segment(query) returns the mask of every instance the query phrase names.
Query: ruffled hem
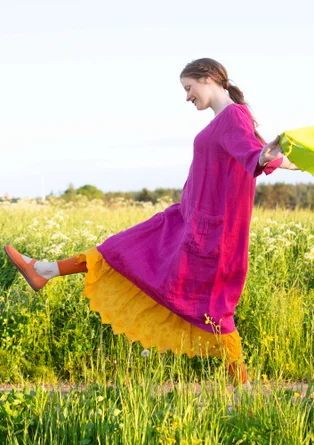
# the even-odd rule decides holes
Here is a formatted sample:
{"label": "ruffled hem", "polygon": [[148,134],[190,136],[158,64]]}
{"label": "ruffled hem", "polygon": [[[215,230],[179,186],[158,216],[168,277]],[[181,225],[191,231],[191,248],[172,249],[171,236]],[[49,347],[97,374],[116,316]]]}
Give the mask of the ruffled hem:
{"label": "ruffled hem", "polygon": [[230,363],[241,360],[242,355],[241,344],[241,339],[237,331],[227,334],[214,334],[201,329],[189,323],[159,304],[110,266],[104,259],[99,250],[95,247],[78,256],[78,263],[86,262],[88,271],[85,276],[85,287],[83,293],[90,301],[90,309],[100,313],[102,323],[111,324],[114,334],[125,334],[130,341],[139,341],[144,348],[156,347],[161,353],[171,349],[176,355],[186,354],[191,358],[195,356],[214,356],[225,360]]}

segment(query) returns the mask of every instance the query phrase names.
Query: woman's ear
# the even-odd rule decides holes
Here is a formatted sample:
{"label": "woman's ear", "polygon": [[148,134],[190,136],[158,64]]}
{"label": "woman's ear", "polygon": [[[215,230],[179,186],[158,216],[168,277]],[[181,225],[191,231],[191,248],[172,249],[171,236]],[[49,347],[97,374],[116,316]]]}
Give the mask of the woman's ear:
{"label": "woman's ear", "polygon": [[213,82],[213,81],[210,77],[206,77],[205,79],[204,77],[204,81],[207,85],[211,85]]}

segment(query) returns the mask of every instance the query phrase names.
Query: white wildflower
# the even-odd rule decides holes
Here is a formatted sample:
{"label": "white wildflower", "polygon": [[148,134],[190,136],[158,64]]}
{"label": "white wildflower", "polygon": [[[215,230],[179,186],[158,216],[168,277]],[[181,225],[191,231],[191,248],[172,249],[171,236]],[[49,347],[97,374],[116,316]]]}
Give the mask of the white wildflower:
{"label": "white wildflower", "polygon": [[60,212],[59,212],[55,214],[54,217],[54,218],[60,220],[58,221],[63,221],[65,218],[65,216]]}
{"label": "white wildflower", "polygon": [[310,261],[314,261],[314,251],[310,251],[310,252],[305,253],[304,257],[305,259]]}
{"label": "white wildflower", "polygon": [[53,220],[52,219],[48,219],[50,220],[47,220],[47,224],[44,227],[44,229],[51,229],[55,227],[60,228],[60,225]]}
{"label": "white wildflower", "polygon": [[280,235],[277,235],[276,240],[278,242],[285,242],[286,240],[286,238]]}
{"label": "white wildflower", "polygon": [[23,236],[21,236],[15,239],[15,243],[19,243],[25,240],[25,237]]}
{"label": "white wildflower", "polygon": [[97,240],[97,236],[90,234],[86,237],[87,242],[88,241],[91,242],[95,242]]}
{"label": "white wildflower", "polygon": [[304,232],[308,231],[310,229],[305,228],[299,223],[295,223],[294,226],[301,231]]}
{"label": "white wildflower", "polygon": [[57,244],[53,244],[48,247],[44,247],[43,250],[44,252],[49,254],[50,255],[55,256],[59,256],[63,254],[63,249],[65,245],[65,243],[61,243]]}
{"label": "white wildflower", "polygon": [[289,229],[285,231],[283,235],[294,235],[295,237],[296,234],[297,233]]}
{"label": "white wildflower", "polygon": [[61,232],[56,232],[58,233],[54,233],[51,237],[51,240],[61,239],[64,240],[69,240],[69,239],[66,235]]}
{"label": "white wildflower", "polygon": [[148,357],[150,355],[150,351],[148,349],[144,349],[143,351],[142,349],[141,356],[144,357]]}
{"label": "white wildflower", "polygon": [[274,225],[278,225],[278,222],[270,218],[267,218],[267,223]]}
{"label": "white wildflower", "polygon": [[277,238],[271,237],[265,237],[264,240],[265,242],[270,244],[275,243],[276,239]]}

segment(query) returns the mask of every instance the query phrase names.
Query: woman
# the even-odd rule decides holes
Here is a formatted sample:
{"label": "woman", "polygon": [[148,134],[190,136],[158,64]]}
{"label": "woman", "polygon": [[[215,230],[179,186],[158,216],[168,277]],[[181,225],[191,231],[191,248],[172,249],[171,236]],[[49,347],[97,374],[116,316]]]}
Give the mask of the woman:
{"label": "woman", "polygon": [[264,172],[269,175],[276,167],[296,169],[283,155],[277,138],[263,148],[264,142],[255,129],[255,123],[239,89],[230,84],[226,70],[221,64],[211,59],[200,59],[188,64],[181,73],[181,82],[187,94],[187,101],[192,102],[198,110],[211,108],[216,116],[195,138],[193,159],[187,180],[184,186],[181,203],[176,203],[144,222],[110,237],[102,244],[72,258],[51,263],[43,263],[20,254],[11,246],[5,246],[5,252],[35,290],[41,289],[48,281],[56,276],[86,272],[84,293],[90,300],[91,309],[99,312],[103,323],[111,323],[114,333],[125,333],[129,339],[140,341],[145,348],[155,346],[161,351],[169,349],[178,354],[186,353],[190,357],[197,355],[212,355],[223,359],[235,384],[247,382],[247,374],[242,355],[240,337],[234,323],[234,312],[242,291],[247,271],[249,227],[254,198],[256,176]]}

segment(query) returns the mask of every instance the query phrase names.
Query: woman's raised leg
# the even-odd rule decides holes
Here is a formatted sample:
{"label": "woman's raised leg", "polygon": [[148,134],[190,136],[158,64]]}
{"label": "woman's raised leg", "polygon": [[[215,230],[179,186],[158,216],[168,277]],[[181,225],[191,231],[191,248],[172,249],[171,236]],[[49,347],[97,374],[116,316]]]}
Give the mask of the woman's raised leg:
{"label": "woman's raised leg", "polygon": [[30,285],[36,292],[45,286],[49,280],[55,277],[78,273],[87,272],[86,262],[79,263],[77,255],[67,259],[54,262],[41,262],[35,259],[24,256],[13,247],[8,245],[3,248],[15,267],[19,270]]}

